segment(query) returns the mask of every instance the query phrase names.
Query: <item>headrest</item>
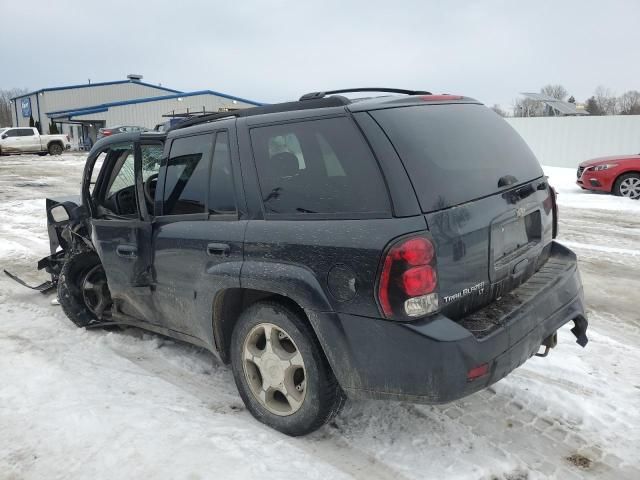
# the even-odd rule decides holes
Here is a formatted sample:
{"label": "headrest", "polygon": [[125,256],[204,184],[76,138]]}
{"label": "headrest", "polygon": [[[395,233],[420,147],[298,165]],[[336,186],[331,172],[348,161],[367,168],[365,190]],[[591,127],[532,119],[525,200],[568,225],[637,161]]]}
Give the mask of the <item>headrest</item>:
{"label": "headrest", "polygon": [[272,171],[272,175],[277,177],[284,178],[295,176],[300,172],[298,159],[292,152],[281,152],[271,157],[269,163]]}

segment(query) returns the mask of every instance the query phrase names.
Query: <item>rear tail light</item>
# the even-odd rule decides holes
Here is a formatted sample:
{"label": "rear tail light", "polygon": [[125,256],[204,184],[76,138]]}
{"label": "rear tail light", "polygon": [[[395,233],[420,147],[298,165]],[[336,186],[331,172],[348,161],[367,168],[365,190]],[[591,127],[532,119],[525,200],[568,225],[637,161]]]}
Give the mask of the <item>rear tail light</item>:
{"label": "rear tail light", "polygon": [[552,238],[556,239],[558,232],[558,218],[557,193],[553,187],[549,187],[550,191],[550,195],[552,207]]}
{"label": "rear tail light", "polygon": [[113,134],[112,130],[103,130],[102,133],[103,136],[109,136]]}
{"label": "rear tail light", "polygon": [[383,316],[390,319],[407,320],[433,313],[438,310],[437,275],[435,249],[431,239],[425,236],[413,236],[394,243],[386,250],[378,283],[378,300]]}

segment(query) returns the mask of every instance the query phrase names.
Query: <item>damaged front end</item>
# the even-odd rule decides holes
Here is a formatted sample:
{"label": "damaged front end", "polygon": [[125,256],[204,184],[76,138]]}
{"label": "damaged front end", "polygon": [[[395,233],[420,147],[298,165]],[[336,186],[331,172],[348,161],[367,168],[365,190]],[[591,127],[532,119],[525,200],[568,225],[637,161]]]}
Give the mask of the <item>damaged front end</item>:
{"label": "damaged front end", "polygon": [[15,275],[4,269],[4,273],[10,278],[23,286],[40,292],[44,294],[56,289],[59,276],[66,258],[69,253],[78,249],[93,250],[93,246],[89,238],[86,220],[88,216],[86,209],[81,204],[80,197],[67,197],[58,199],[46,198],[47,227],[51,254],[38,261],[37,270],[44,270],[51,275],[51,280],[35,286],[30,285]]}

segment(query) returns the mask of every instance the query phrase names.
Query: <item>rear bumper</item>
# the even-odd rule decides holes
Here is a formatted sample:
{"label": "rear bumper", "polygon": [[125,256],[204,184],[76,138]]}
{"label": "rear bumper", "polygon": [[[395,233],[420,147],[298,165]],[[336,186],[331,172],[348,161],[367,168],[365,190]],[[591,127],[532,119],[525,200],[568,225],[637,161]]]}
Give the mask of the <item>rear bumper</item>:
{"label": "rear bumper", "polygon": [[[442,315],[427,320],[404,324],[378,319],[342,314],[313,313],[312,320],[328,358],[343,389],[353,398],[383,398],[410,401],[418,403],[444,403],[469,395],[501,379],[537,352],[543,341],[565,324],[577,319],[576,332],[585,335],[586,324],[582,284],[573,252],[554,241],[548,263],[552,262],[553,272],[541,271],[513,292],[521,296],[518,307],[503,310],[496,321],[499,325],[484,337],[478,338],[460,324]],[[489,373],[472,381],[467,380],[468,370],[487,363]]]}

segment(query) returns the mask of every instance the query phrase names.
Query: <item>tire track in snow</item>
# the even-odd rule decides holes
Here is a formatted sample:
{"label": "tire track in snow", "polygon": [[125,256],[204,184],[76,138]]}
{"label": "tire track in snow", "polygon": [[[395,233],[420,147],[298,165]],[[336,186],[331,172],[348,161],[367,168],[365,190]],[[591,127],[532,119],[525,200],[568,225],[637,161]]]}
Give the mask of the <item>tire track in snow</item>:
{"label": "tire track in snow", "polygon": [[[129,345],[125,348],[116,342],[110,342],[110,348],[118,355],[128,360],[139,367],[177,387],[205,404],[216,413],[231,414],[247,411],[235,389],[235,384],[228,368],[217,361],[213,356],[202,350],[170,340],[168,344],[171,348],[184,351],[177,353],[182,355],[189,354],[196,355],[200,363],[208,357],[212,364],[212,373],[195,372],[191,369],[179,366],[168,360],[162,351],[166,349],[161,342],[158,349],[150,350],[146,347],[136,350]],[[306,438],[286,439],[293,447],[300,448],[337,469],[357,479],[388,480],[409,480],[397,471],[378,461],[371,455],[353,447],[338,433],[331,431],[332,426],[325,426],[321,431]],[[222,393],[223,400],[219,401]],[[184,350],[193,350],[185,353]]]}

